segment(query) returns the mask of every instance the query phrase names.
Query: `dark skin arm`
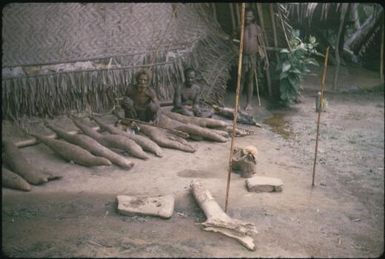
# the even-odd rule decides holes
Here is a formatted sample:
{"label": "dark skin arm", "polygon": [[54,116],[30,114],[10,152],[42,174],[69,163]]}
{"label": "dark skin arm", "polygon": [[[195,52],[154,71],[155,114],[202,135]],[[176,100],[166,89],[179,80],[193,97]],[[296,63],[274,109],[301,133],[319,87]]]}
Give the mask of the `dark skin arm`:
{"label": "dark skin arm", "polygon": [[196,89],[194,89],[195,94],[193,98],[193,109],[194,113],[198,113],[197,115],[201,114],[200,113],[199,103],[200,97],[200,90],[199,86],[196,86]]}
{"label": "dark skin arm", "polygon": [[175,90],[173,102],[173,106],[176,108],[182,108],[182,102],[181,91],[181,87],[179,86],[177,86]]}

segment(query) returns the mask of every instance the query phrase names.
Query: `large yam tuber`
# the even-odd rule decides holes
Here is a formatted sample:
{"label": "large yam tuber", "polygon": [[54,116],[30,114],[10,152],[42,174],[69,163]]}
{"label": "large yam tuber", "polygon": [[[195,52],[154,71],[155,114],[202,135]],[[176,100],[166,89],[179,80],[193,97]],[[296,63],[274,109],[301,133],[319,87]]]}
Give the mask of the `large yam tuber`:
{"label": "large yam tuber", "polygon": [[188,123],[207,128],[225,128],[230,125],[229,124],[223,121],[215,119],[209,118],[205,118],[190,116],[188,116],[173,112],[169,111],[163,111],[164,114],[170,118],[174,120],[176,120],[183,123]]}
{"label": "large yam tuber", "polygon": [[166,133],[165,130],[155,127],[147,125],[141,124],[140,127],[140,132],[141,132],[162,147],[180,150],[185,152],[189,152],[192,153],[196,151],[191,145],[188,145],[184,140],[183,142],[175,136],[171,136],[171,135]]}
{"label": "large yam tuber", "polygon": [[20,176],[4,167],[2,167],[2,186],[5,187],[19,190],[26,191],[30,191],[31,189],[31,185],[25,180]]}
{"label": "large yam tuber", "polygon": [[124,157],[102,145],[94,139],[86,135],[80,134],[70,134],[50,124],[46,123],[45,126],[49,128],[57,134],[61,138],[65,140],[70,143],[77,145],[87,150],[93,154],[97,156],[105,157],[112,162],[112,163],[125,169],[130,169],[134,166],[133,162],[128,160]]}
{"label": "large yam tuber", "polygon": [[114,148],[126,151],[128,153],[132,156],[138,158],[145,160],[150,159],[147,155],[143,150],[136,142],[132,140],[122,136],[109,134],[103,135],[94,130],[90,127],[86,125],[78,119],[73,118],[72,120],[76,126],[80,129],[87,135],[93,138],[103,145],[110,148]]}
{"label": "large yam tuber", "polygon": [[205,139],[220,142],[227,142],[227,138],[224,137],[214,132],[207,128],[205,128],[192,124],[187,123],[187,124],[174,120],[170,118],[165,115],[161,114],[159,118],[159,120],[158,124],[163,127],[172,129],[177,130],[188,133],[195,136],[201,137]]}
{"label": "large yam tuber", "polygon": [[117,127],[116,127],[109,125],[94,117],[91,117],[100,127],[102,130],[107,131],[110,133],[127,137],[133,140],[139,145],[141,146],[143,150],[150,152],[154,154],[159,157],[163,157],[162,150],[158,144],[146,137],[127,132],[122,130]]}
{"label": "large yam tuber", "polygon": [[49,172],[43,171],[37,168],[31,163],[27,160],[20,150],[14,143],[8,140],[3,140],[3,149],[4,153],[3,160],[8,166],[12,171],[19,175],[31,184],[37,185],[48,182],[50,180],[61,178],[62,177],[53,174]]}
{"label": "large yam tuber", "polygon": [[[252,115],[242,111],[238,111],[237,120],[238,123],[247,124],[249,125],[260,126],[255,120]],[[215,111],[216,114],[224,117],[229,119],[233,119],[234,117],[234,109],[232,108],[225,107],[221,107],[214,105],[213,107]]]}
{"label": "large yam tuber", "polygon": [[52,139],[46,137],[33,134],[39,141],[46,145],[65,160],[74,162],[80,165],[92,167],[93,166],[108,166],[112,164],[107,158],[92,155],[90,152],[76,145],[68,143],[63,141]]}

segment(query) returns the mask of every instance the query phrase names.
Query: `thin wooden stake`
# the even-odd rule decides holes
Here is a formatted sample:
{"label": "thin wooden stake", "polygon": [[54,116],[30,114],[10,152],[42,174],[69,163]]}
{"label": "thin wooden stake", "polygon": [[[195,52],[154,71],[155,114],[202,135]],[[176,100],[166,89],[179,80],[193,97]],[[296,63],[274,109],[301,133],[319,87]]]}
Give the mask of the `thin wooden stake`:
{"label": "thin wooden stake", "polygon": [[216,7],[215,3],[212,3],[212,7],[214,19],[217,21],[218,21],[217,18],[217,14]]}
{"label": "thin wooden stake", "polygon": [[225,206],[225,212],[227,212],[228,199],[231,175],[232,167],[232,157],[234,149],[234,144],[235,132],[237,121],[238,110],[239,102],[240,86],[242,71],[243,48],[244,35],[244,31],[245,9],[245,3],[242,3],[241,12],[241,24],[240,45],[240,49],[238,67],[237,83],[236,94],[235,105],[233,119],[233,126],[231,142],[229,160],[229,167],[227,181],[226,193]]}
{"label": "thin wooden stake", "polygon": [[[263,8],[261,3],[256,3],[258,15],[261,27],[262,33],[263,42],[264,40],[265,44],[263,45],[268,46],[269,44],[267,36],[266,38],[266,33],[264,20],[263,13]],[[266,63],[267,65],[265,71],[266,78],[268,89],[268,93],[271,98],[272,96],[272,91],[270,73],[269,58],[266,50]]]}
{"label": "thin wooden stake", "polygon": [[380,79],[383,80],[384,78],[384,25],[381,26],[382,30],[380,31],[382,31],[381,36],[381,47],[380,64]]}
{"label": "thin wooden stake", "polygon": [[319,104],[320,108],[318,110],[317,130],[316,141],[315,151],[315,155],[313,167],[312,183],[312,187],[314,187],[315,172],[317,155],[318,147],[319,132],[320,116],[322,111],[323,97],[324,86],[325,82],[327,67],[329,51],[329,47],[327,47],[325,57],[323,73],[320,89],[321,94]]}
{"label": "thin wooden stake", "polygon": [[234,15],[234,11],[233,4],[230,2],[229,4],[231,17],[232,27],[232,33],[234,32],[236,27],[236,23]]}
{"label": "thin wooden stake", "polygon": [[237,3],[234,3],[235,7],[235,12],[236,16],[237,26],[240,26],[241,23],[240,18],[240,12],[239,7]]}
{"label": "thin wooden stake", "polygon": [[288,37],[286,31],[282,16],[281,11],[280,13],[280,9],[279,12],[278,12],[281,23],[282,29],[284,33],[285,39],[290,52],[292,51]]}
{"label": "thin wooden stake", "polygon": [[341,64],[340,48],[340,44],[341,40],[342,42],[344,41],[343,36],[344,27],[347,14],[348,13],[349,3],[346,3],[347,7],[348,6],[345,10],[344,7],[345,3],[343,3],[342,3],[339,28],[335,45],[335,55],[336,63],[334,76],[333,85],[333,89],[336,90],[338,86],[339,77]]}
{"label": "thin wooden stake", "polygon": [[[270,16],[272,24],[273,31],[274,47],[276,48],[278,47],[278,43],[276,27],[274,11],[272,2],[271,4],[270,2],[269,6]],[[278,53],[275,53],[278,64],[279,62],[279,57]]]}

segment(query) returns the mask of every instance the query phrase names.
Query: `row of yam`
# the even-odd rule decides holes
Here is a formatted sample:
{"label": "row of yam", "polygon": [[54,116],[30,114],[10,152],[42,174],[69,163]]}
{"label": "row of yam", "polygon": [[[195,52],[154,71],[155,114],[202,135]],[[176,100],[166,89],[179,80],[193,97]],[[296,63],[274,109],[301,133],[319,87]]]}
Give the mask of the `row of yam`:
{"label": "row of yam", "polygon": [[[95,121],[103,133],[85,123],[83,119],[72,117],[72,121],[80,130],[84,134],[71,134],[45,121],[45,126],[53,131],[59,139],[55,139],[36,134],[30,134],[40,142],[44,144],[65,160],[87,167],[100,166],[109,166],[113,164],[127,170],[131,169],[135,164],[127,158],[115,150],[124,152],[133,157],[145,160],[150,158],[146,152],[151,153],[158,157],[163,157],[163,152],[162,148],[170,148],[192,153],[195,152],[195,148],[186,141],[186,137],[191,137],[195,134],[195,139],[203,134],[205,139],[209,139],[222,142],[226,141],[226,139],[210,129],[202,127],[195,123],[177,121],[169,118],[174,115],[162,116],[162,123],[168,127],[159,127],[146,124],[139,124],[139,135],[108,124],[95,117],[89,117]],[[28,161],[16,145],[12,142],[7,140],[3,140],[3,160],[6,166],[2,166],[2,186],[25,191],[31,191],[30,184],[39,185],[55,179],[60,179],[62,176],[55,175],[51,172],[44,171],[37,168]],[[180,130],[187,134],[183,137],[177,135],[175,132]],[[218,121],[215,125],[224,126],[223,121]],[[185,118],[176,115],[180,120]]]}

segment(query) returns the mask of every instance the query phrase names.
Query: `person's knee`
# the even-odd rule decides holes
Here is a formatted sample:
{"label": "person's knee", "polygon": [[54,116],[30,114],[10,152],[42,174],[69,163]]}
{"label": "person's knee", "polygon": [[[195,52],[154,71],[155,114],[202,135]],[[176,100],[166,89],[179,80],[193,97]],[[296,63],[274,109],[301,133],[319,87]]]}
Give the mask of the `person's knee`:
{"label": "person's knee", "polygon": [[160,109],[160,105],[154,102],[150,102],[148,106],[149,111],[153,113],[155,113]]}
{"label": "person's knee", "polygon": [[121,107],[125,110],[129,110],[134,108],[134,104],[133,100],[129,97],[126,96],[126,98],[125,96],[121,102]]}
{"label": "person's knee", "polygon": [[193,111],[188,110],[186,107],[183,107],[176,112],[186,116],[194,116],[194,115]]}

